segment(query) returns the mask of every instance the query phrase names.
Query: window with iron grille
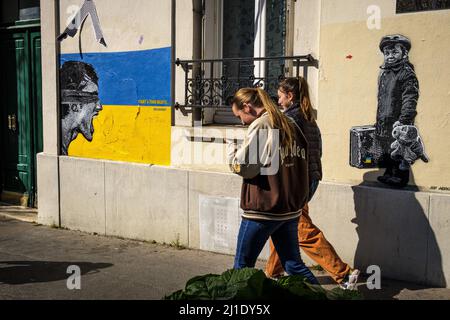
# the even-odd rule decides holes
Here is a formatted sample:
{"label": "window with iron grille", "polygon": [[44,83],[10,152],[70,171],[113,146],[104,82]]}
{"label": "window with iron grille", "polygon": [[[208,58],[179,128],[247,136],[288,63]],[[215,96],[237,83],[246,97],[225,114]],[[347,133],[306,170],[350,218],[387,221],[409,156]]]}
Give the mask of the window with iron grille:
{"label": "window with iron grille", "polygon": [[403,13],[434,10],[450,9],[450,0],[397,0],[396,7],[396,13]]}
{"label": "window with iron grille", "polygon": [[[185,73],[185,102],[178,101],[175,107],[179,109],[187,116],[194,108],[202,108],[203,123],[230,124],[241,124],[232,113],[229,101],[238,89],[244,87],[260,87],[266,90],[273,99],[277,100],[277,90],[279,81],[286,76],[307,75],[307,67],[317,67],[317,61],[311,56],[293,56],[287,54],[287,24],[288,6],[292,6],[293,0],[211,0],[205,2],[204,43],[203,60],[178,60],[177,65],[182,67]],[[193,76],[192,70],[202,69],[200,74]]]}
{"label": "window with iron grille", "polygon": [[[230,101],[234,94],[239,88],[246,87],[260,87],[267,91],[275,101],[277,100],[276,91],[278,84],[285,76],[285,69],[286,65],[290,64],[294,66],[292,71],[288,76],[302,76],[307,78],[308,68],[313,67],[318,68],[318,61],[310,55],[302,56],[285,56],[265,58],[234,58],[191,60],[176,60],[176,64],[184,70],[185,79],[184,84],[184,102],[177,102],[174,107],[180,110],[184,115],[188,115],[195,108],[221,110],[229,110],[231,113]],[[271,65],[279,69],[279,73],[273,76],[269,76],[268,74],[257,76],[253,74],[248,75],[244,72],[238,72],[244,68],[254,68],[254,64],[260,62],[267,66]],[[208,69],[209,73],[203,73],[195,77],[193,75],[194,65],[200,65],[203,70]],[[229,76],[224,65],[236,65],[237,74]],[[222,74],[218,74],[213,71],[218,69],[224,70]],[[215,68],[217,64],[222,68]]]}

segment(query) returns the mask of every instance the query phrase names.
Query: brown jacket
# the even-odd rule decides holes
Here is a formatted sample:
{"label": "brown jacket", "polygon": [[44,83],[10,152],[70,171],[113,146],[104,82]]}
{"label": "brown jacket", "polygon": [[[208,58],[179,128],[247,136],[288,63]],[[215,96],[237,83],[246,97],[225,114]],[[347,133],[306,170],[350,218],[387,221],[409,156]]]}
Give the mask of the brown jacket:
{"label": "brown jacket", "polygon": [[244,212],[243,217],[256,220],[287,220],[295,218],[301,215],[301,210],[307,200],[309,191],[308,180],[307,151],[307,142],[299,127],[291,120],[295,128],[295,138],[293,144],[290,148],[280,148],[278,131],[271,127],[268,114],[265,113],[250,125],[243,146],[229,155],[230,166],[233,172],[244,177],[241,192],[241,207]]}

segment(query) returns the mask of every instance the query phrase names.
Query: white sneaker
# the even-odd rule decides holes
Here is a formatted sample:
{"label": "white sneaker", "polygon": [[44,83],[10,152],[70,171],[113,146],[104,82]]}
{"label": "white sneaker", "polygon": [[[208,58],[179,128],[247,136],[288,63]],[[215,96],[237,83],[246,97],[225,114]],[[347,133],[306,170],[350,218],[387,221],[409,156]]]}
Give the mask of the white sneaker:
{"label": "white sneaker", "polygon": [[355,290],[359,274],[360,274],[360,270],[356,269],[353,269],[350,274],[348,274],[344,280],[340,285],[341,288],[345,290]]}
{"label": "white sneaker", "polygon": [[287,274],[288,273],[284,272],[283,273],[272,276],[270,276],[264,271],[265,274],[267,278],[271,279],[272,280],[277,281],[283,277],[287,276]]}

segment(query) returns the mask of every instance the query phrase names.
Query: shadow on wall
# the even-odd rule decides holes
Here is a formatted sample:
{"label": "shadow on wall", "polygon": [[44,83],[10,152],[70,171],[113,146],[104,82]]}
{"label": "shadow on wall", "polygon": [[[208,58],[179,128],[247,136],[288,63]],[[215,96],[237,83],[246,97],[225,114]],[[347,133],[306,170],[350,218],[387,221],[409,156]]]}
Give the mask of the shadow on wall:
{"label": "shadow on wall", "polygon": [[66,280],[71,274],[67,273],[68,266],[75,265],[79,267],[82,275],[96,273],[100,272],[99,269],[107,268],[113,265],[109,263],[72,262],[61,262],[39,261],[0,261],[0,283],[12,285],[16,285],[34,283],[39,283]]}
{"label": "shadow on wall", "polygon": [[[356,229],[359,239],[355,255],[354,266],[364,271],[371,265],[380,266],[382,278],[403,280],[430,286],[446,287],[446,282],[443,271],[441,253],[434,233],[429,223],[428,213],[423,210],[429,206],[429,195],[416,193],[417,189],[413,185],[401,190],[385,187],[378,184],[378,188],[374,188],[373,178],[382,174],[383,170],[369,172],[364,175],[364,182],[357,186],[353,186],[355,210],[356,217],[351,221],[357,225]],[[414,184],[414,178],[411,171],[410,176],[410,183]],[[414,290],[414,285],[407,289]],[[393,297],[399,292],[392,292]],[[380,284],[383,290],[383,283]]]}

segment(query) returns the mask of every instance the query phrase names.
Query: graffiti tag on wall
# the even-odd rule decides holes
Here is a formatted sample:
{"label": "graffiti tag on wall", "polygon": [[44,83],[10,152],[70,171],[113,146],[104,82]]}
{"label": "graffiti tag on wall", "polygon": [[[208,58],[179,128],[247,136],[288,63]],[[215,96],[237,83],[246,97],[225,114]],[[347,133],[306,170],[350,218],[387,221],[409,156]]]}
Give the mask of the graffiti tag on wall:
{"label": "graffiti tag on wall", "polygon": [[100,23],[95,4],[93,0],[85,0],[85,1],[71,22],[67,27],[62,34],[58,36],[57,40],[60,41],[64,40],[68,36],[73,37],[77,34],[79,29],[83,26],[84,22],[89,15],[91,17],[94,30],[97,41],[106,47],[107,47],[103,34]]}

